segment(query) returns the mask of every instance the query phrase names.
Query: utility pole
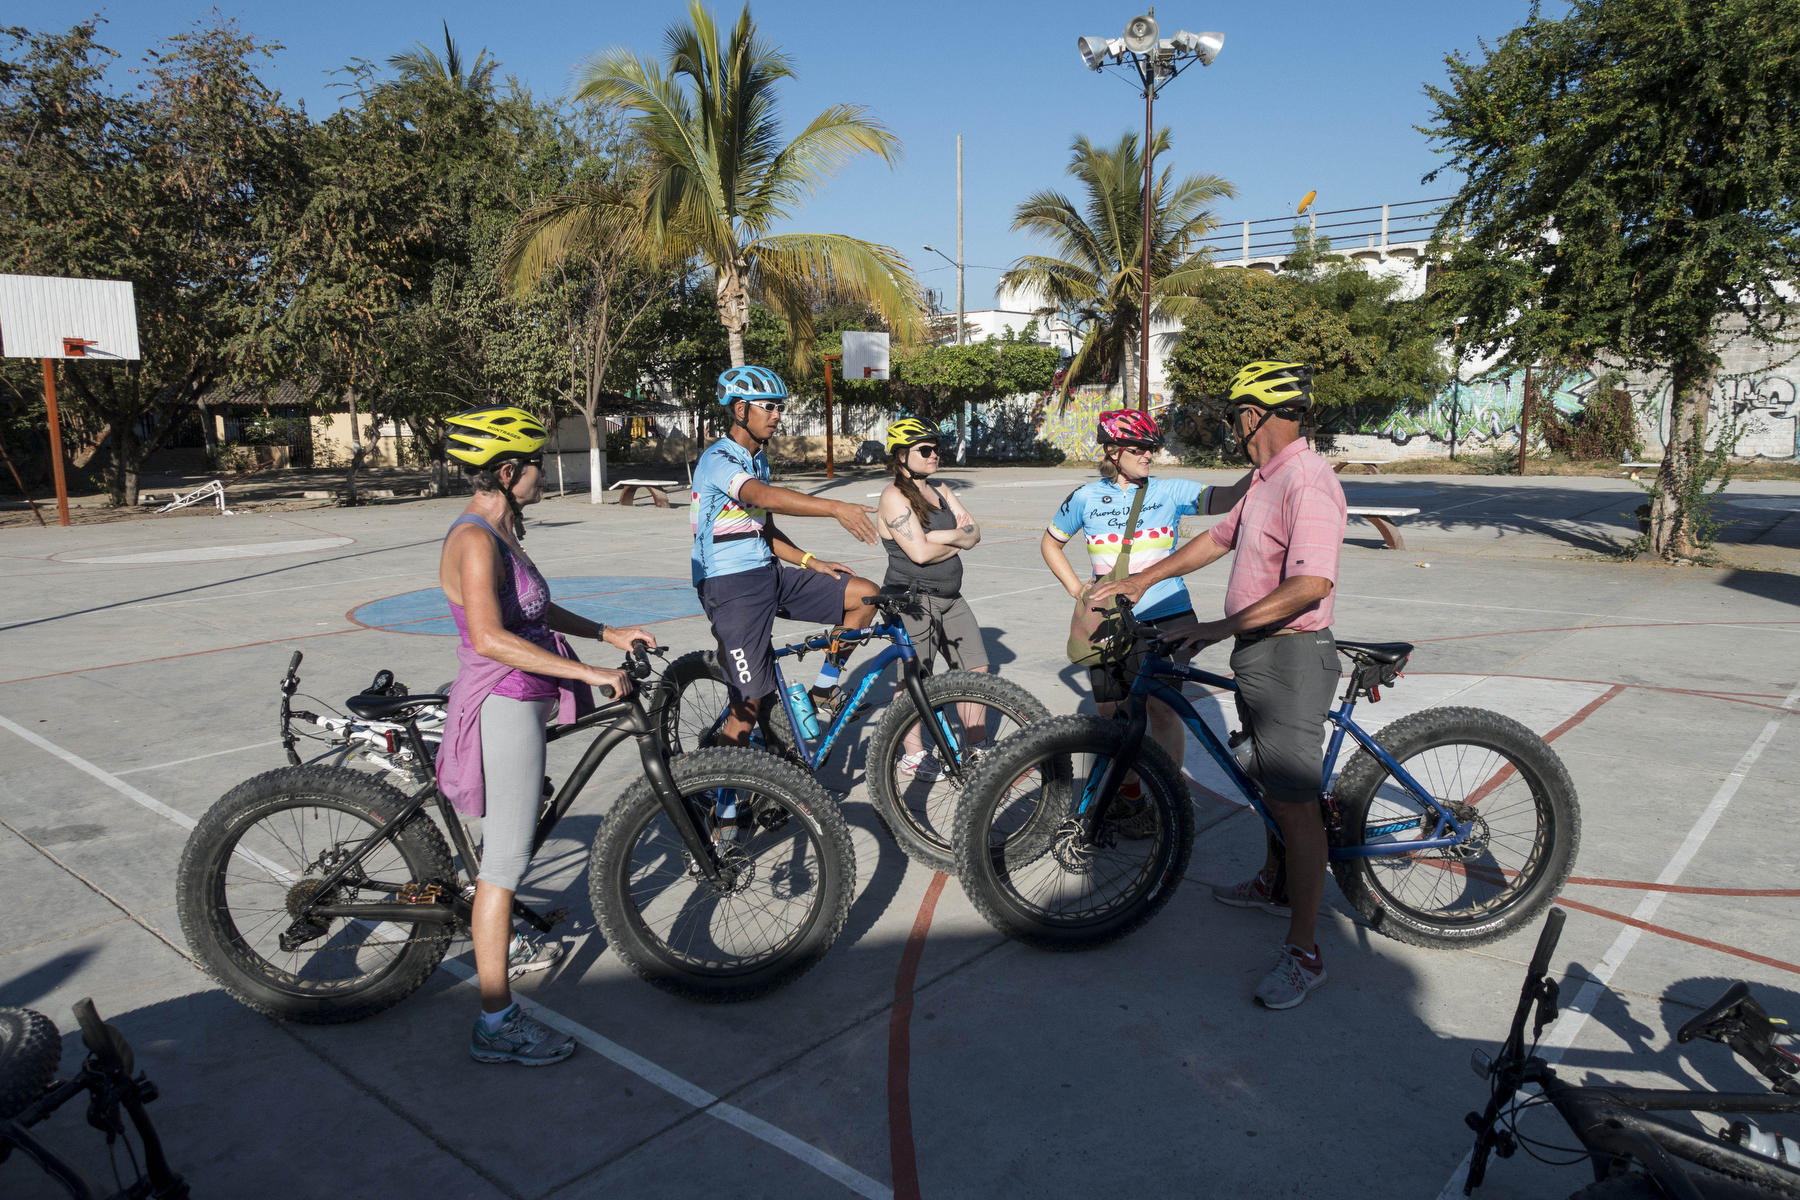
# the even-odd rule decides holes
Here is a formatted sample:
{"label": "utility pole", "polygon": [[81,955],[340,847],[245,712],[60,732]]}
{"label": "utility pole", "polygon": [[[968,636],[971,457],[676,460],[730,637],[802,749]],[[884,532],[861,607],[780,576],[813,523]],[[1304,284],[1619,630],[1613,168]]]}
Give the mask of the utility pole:
{"label": "utility pole", "polygon": [[[957,341],[959,346],[966,345],[965,306],[965,277],[963,202],[963,138],[960,132],[957,136],[957,244],[956,253],[957,293]],[[965,464],[969,428],[972,420],[971,403],[965,399],[959,419],[957,460],[959,465]]]}

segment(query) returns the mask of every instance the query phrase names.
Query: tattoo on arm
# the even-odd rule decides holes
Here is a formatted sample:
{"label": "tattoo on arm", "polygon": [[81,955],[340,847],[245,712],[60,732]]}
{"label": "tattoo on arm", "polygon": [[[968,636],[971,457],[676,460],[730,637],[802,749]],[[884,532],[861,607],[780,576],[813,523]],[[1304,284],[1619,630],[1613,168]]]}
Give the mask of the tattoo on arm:
{"label": "tattoo on arm", "polygon": [[960,525],[960,530],[965,533],[974,533],[976,526],[972,520],[966,520]]}
{"label": "tattoo on arm", "polygon": [[911,537],[911,531],[912,515],[909,509],[903,509],[898,515],[888,520],[888,526],[898,537],[905,538]]}

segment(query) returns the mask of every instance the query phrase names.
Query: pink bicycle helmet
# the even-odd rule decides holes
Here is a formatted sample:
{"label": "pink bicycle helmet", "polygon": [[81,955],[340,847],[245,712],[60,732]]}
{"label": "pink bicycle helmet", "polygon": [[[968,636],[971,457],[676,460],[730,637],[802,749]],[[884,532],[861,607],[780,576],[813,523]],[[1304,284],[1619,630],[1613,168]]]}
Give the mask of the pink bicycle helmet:
{"label": "pink bicycle helmet", "polygon": [[1163,445],[1162,433],[1155,419],[1147,413],[1130,408],[1104,412],[1098,415],[1097,442],[1104,446],[1141,446],[1156,450]]}

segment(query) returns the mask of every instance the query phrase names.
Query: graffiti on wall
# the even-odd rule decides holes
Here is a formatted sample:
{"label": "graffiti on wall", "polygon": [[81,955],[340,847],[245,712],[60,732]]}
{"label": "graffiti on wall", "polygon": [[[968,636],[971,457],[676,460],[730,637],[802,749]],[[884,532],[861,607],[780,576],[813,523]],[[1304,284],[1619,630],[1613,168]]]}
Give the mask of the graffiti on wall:
{"label": "graffiti on wall", "polygon": [[[1524,371],[1519,370],[1467,380],[1455,380],[1434,399],[1414,407],[1399,407],[1390,411],[1378,406],[1351,406],[1338,422],[1338,431],[1383,437],[1403,446],[1418,437],[1446,444],[1453,439],[1460,445],[1477,445],[1500,438],[1517,438],[1524,396]],[[1596,381],[1591,373],[1583,372],[1564,378],[1554,392],[1539,399],[1550,399],[1564,414],[1582,410]]]}
{"label": "graffiti on wall", "polygon": [[[1709,442],[1728,429],[1737,433],[1735,456],[1786,460],[1800,458],[1800,393],[1793,377],[1768,373],[1754,373],[1722,379],[1715,395],[1709,422]],[[1671,385],[1664,379],[1640,404],[1640,424],[1647,436],[1666,445],[1669,425],[1668,406]]]}

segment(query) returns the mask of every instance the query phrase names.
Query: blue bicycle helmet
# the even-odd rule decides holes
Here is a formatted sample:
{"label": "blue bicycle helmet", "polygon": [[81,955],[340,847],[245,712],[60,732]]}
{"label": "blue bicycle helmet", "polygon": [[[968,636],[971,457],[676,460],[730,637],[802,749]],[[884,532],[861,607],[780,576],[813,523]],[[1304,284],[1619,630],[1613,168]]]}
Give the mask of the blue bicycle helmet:
{"label": "blue bicycle helmet", "polygon": [[787,398],[789,392],[781,377],[766,367],[748,365],[727,369],[718,376],[718,404],[727,406],[738,400],[778,400]]}

